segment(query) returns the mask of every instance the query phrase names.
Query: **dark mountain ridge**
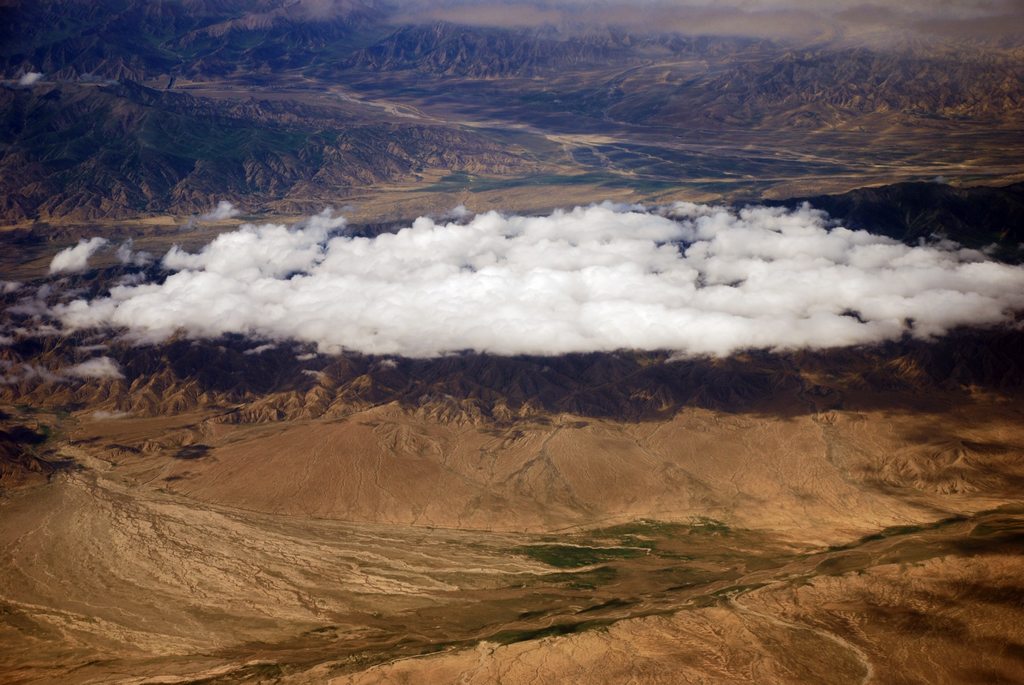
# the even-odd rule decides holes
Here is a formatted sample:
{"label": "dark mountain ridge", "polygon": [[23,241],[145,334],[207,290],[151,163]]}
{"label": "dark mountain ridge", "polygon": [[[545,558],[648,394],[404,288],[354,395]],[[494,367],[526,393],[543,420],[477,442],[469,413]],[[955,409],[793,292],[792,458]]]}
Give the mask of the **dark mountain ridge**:
{"label": "dark mountain ridge", "polygon": [[[680,186],[681,179],[723,179],[762,189],[763,179],[787,179],[799,174],[862,175],[892,166],[893,153],[878,134],[899,133],[903,178],[922,178],[915,169],[961,164],[960,148],[933,149],[943,131],[972,134],[982,143],[963,175],[1014,178],[1016,133],[1024,124],[1024,70],[1019,52],[981,45],[919,44],[872,48],[829,43],[799,46],[781,41],[671,34],[656,26],[646,32],[609,27],[581,30],[500,28],[438,23],[392,25],[389,6],[359,1],[323,3],[284,0],[183,2],[45,0],[0,6],[0,72],[9,82],[0,93],[0,221],[121,219],[155,213],[188,214],[221,198],[248,205],[278,203],[289,212],[346,200],[347,191],[411,179],[426,167],[520,181],[541,167],[557,181],[607,183],[643,195]],[[736,155],[736,137],[758,149],[754,165]],[[855,140],[807,137],[804,132],[855,133]],[[523,145],[492,140],[495,131],[515,133]],[[565,134],[604,136],[602,143],[566,139]],[[42,74],[35,84],[17,85],[29,71]],[[713,145],[703,131],[723,133]]]}
{"label": "dark mountain ridge", "polygon": [[0,212],[7,221],[54,217],[82,220],[126,217],[159,212],[195,212],[207,209],[222,198],[260,198],[265,202],[293,196],[299,208],[316,212],[346,188],[406,177],[428,167],[527,171],[531,162],[474,132],[416,123],[379,123],[300,108],[284,108],[271,102],[220,103],[180,93],[154,90],[129,81],[103,85],[66,84],[29,89],[0,88],[0,130],[5,143],[0,146]]}
{"label": "dark mountain ridge", "polygon": [[939,237],[946,238],[975,249],[993,250],[992,255],[1006,261],[1019,264],[1024,258],[1024,182],[1001,187],[960,188],[937,182],[917,182],[858,189],[839,195],[820,195],[764,204],[792,207],[804,202],[824,211],[847,227],[889,236],[910,244]]}
{"label": "dark mountain ridge", "polygon": [[1,359],[10,377],[0,389],[1,400],[60,410],[101,409],[143,416],[160,416],[199,410],[216,410],[227,422],[260,422],[339,416],[382,404],[395,403],[452,421],[481,420],[497,422],[562,413],[630,421],[663,419],[688,406],[727,412],[786,416],[838,409],[855,411],[873,409],[909,410],[971,402],[972,393],[980,391],[1018,397],[1024,385],[1024,369],[1019,352],[1024,346],[1024,333],[1009,328],[984,331],[961,331],[934,342],[908,340],[869,347],[787,353],[750,352],[725,359],[673,359],[666,353],[573,354],[555,358],[514,357],[468,354],[425,360],[371,357],[352,354],[296,359],[305,348],[285,343],[255,354],[248,353],[259,341],[230,338],[208,341],[179,340],[157,346],[112,345],[102,353],[118,360],[124,378],[78,380],[62,375],[62,370],[83,359],[82,338],[24,340],[4,349]]}
{"label": "dark mountain ridge", "polygon": [[358,36],[379,20],[379,12],[360,2],[337,3],[331,14],[320,16],[303,3],[280,0],[219,0],[207,2],[138,2],[134,0],[114,0],[98,3],[73,0],[45,0],[41,2],[18,2],[0,8],[0,42],[4,73],[12,75],[33,69],[43,71],[55,78],[69,80],[90,76],[99,78],[144,80],[172,74],[195,75],[219,75],[268,67],[280,68],[305,63],[324,50],[349,49],[362,45]]}

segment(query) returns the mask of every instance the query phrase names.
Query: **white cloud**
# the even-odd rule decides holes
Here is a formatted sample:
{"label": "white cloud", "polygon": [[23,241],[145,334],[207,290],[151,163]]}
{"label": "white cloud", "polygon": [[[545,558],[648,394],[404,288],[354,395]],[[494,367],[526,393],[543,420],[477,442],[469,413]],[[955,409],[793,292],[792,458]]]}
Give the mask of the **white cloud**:
{"label": "white cloud", "polygon": [[542,217],[504,216],[495,212],[478,215],[466,224],[438,224],[424,217],[397,233],[368,238],[331,234],[344,223],[324,213],[290,229],[281,225],[249,225],[221,235],[195,255],[173,248],[162,261],[173,272],[164,282],[113,287],[108,297],[59,305],[53,311],[68,328],[123,327],[139,340],[158,341],[182,331],[193,338],[238,333],[274,340],[290,339],[316,343],[321,352],[352,350],[376,354],[427,357],[468,349],[499,354],[555,354],[623,349],[669,350],[688,355],[725,355],[746,348],[782,349],[845,346],[895,339],[907,333],[926,339],[960,325],[984,326],[1009,320],[1009,311],[1024,308],[1024,268],[989,261],[983,254],[948,243],[913,247],[861,231],[827,227],[825,215],[807,207],[794,211],[760,207],[737,211],[680,202],[660,214],[609,205],[578,208]]}
{"label": "white cloud", "polygon": [[29,71],[21,76],[18,81],[18,85],[23,86],[29,86],[34,84],[42,78],[43,74],[39,72],[33,72]]}
{"label": "white cloud", "polygon": [[264,344],[242,351],[244,355],[258,355],[271,350],[276,349],[276,345],[272,343]]}
{"label": "white cloud", "polygon": [[65,379],[62,375],[55,373],[44,367],[31,364],[16,365],[4,359],[4,363],[0,363],[0,367],[6,372],[0,375],[0,385],[9,385],[32,381],[40,381],[46,383],[62,383]]}
{"label": "white cloud", "polygon": [[22,283],[13,281],[6,281],[0,280],[0,294],[6,295],[7,294],[12,293],[18,290],[22,287]]}
{"label": "white cloud", "polygon": [[116,420],[130,417],[129,412],[118,411],[98,410],[91,413],[88,417],[92,420]]}
{"label": "white cloud", "polygon": [[123,375],[117,362],[110,357],[102,356],[93,358],[64,370],[67,375],[85,379],[96,379],[123,378]]}
{"label": "white cloud", "polygon": [[214,209],[200,217],[201,220],[210,221],[214,221],[225,220],[237,216],[241,212],[229,201],[221,200]]}
{"label": "white cloud", "polygon": [[65,272],[82,272],[88,267],[88,259],[102,247],[107,244],[107,240],[98,236],[87,239],[81,239],[77,245],[63,250],[57,253],[51,262],[49,270],[50,274]]}
{"label": "white cloud", "polygon": [[150,253],[143,251],[133,251],[133,241],[129,239],[117,247],[116,256],[122,264],[140,267],[146,266],[152,262],[153,258]]}
{"label": "white cloud", "polygon": [[463,204],[459,204],[443,214],[440,218],[442,220],[447,220],[464,221],[472,216],[473,212],[468,209]]}

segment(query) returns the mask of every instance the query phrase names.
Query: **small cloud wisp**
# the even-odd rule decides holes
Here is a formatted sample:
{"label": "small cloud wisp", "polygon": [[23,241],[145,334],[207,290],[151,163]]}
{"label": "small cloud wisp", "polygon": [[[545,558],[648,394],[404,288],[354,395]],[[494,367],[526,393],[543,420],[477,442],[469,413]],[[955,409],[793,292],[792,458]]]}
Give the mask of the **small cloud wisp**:
{"label": "small cloud wisp", "polygon": [[230,201],[221,200],[213,210],[200,216],[200,220],[207,221],[220,221],[232,218],[240,214],[240,210],[235,207]]}
{"label": "small cloud wisp", "polygon": [[123,374],[117,362],[110,357],[102,356],[89,359],[64,370],[64,373],[73,377],[85,379],[106,379],[123,378]]}
{"label": "small cloud wisp", "polygon": [[75,246],[67,248],[57,253],[52,260],[49,269],[49,274],[66,273],[78,273],[87,269],[89,260],[94,254],[108,243],[106,239],[98,237],[94,237],[87,239],[81,239]]}

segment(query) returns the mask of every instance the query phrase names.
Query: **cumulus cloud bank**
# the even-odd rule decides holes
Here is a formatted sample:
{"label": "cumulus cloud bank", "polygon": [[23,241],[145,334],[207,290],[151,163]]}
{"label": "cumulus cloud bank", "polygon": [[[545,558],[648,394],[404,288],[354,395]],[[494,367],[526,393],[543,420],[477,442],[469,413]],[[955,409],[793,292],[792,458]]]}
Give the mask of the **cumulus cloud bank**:
{"label": "cumulus cloud bank", "polygon": [[1024,308],[1024,269],[987,260],[983,254],[947,243],[913,247],[866,232],[828,226],[825,215],[806,206],[796,211],[759,207],[738,211],[680,202],[658,213],[603,204],[539,217],[506,216],[491,211],[461,225],[422,218],[396,233],[367,238],[338,234],[345,221],[325,213],[293,227],[249,224],[221,235],[196,254],[173,248],[162,261],[171,274],[161,283],[115,286],[106,297],[59,304],[53,312],[68,328],[123,327],[139,340],[158,341],[181,332],[194,338],[239,333],[274,340],[291,339],[317,343],[322,352],[350,351],[423,357],[470,349],[499,354],[555,354],[623,349],[670,350],[689,355],[725,355],[747,348],[787,349],[844,346],[896,339],[908,333],[923,338],[941,335],[956,325],[990,325],[1008,320],[1011,311]]}
{"label": "cumulus cloud bank", "polygon": [[89,258],[101,248],[107,244],[108,240],[98,237],[93,237],[88,239],[81,239],[75,246],[62,250],[55,255],[51,262],[49,270],[50,274],[66,272],[71,273],[84,271],[88,266]]}

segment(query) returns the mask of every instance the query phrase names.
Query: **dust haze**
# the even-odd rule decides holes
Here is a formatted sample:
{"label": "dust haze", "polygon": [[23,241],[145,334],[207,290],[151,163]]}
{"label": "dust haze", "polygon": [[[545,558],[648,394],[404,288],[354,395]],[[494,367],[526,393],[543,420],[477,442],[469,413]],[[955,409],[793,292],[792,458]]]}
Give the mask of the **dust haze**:
{"label": "dust haze", "polygon": [[910,36],[917,39],[946,40],[1019,41],[1024,24],[1024,6],[1017,0],[928,2],[917,0],[896,5],[847,0],[824,2],[813,0],[769,0],[714,2],[699,0],[610,0],[598,3],[567,1],[551,2],[523,0],[498,1],[451,0],[441,3],[400,3],[393,16],[394,23],[421,23],[430,19],[468,25],[500,27],[551,27],[563,30],[614,27],[640,32],[671,32],[686,35],[742,36],[760,38],[805,41],[847,40],[852,41],[889,42]]}

